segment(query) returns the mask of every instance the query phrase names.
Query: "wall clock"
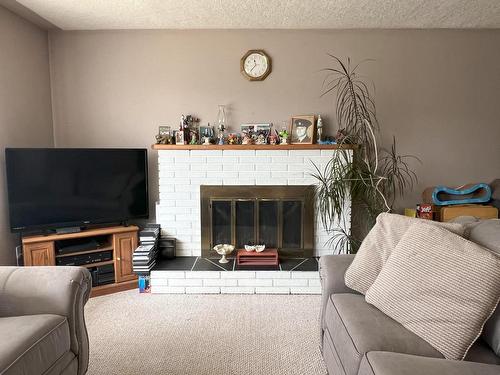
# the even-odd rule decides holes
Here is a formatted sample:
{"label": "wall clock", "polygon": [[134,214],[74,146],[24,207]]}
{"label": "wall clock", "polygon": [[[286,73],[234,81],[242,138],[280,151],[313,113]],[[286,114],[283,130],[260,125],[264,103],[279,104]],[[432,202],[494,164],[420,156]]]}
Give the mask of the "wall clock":
{"label": "wall clock", "polygon": [[248,80],[253,81],[262,81],[270,74],[272,69],[271,64],[271,58],[262,50],[250,50],[241,58],[240,65],[240,69],[242,73]]}

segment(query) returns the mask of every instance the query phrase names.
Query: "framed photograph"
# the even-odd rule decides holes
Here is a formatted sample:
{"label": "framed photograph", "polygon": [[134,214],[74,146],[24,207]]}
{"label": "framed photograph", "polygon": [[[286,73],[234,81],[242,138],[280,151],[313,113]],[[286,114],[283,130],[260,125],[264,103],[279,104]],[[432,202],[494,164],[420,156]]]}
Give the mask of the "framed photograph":
{"label": "framed photograph", "polygon": [[159,126],[159,135],[166,136],[170,136],[171,132],[171,127],[169,126]]}
{"label": "framed photograph", "polygon": [[290,126],[291,134],[291,144],[314,144],[315,126],[315,115],[301,115],[299,116],[293,116],[291,119],[291,128]]}
{"label": "framed photograph", "polygon": [[261,130],[270,131],[272,124],[270,123],[247,123],[245,124],[241,124],[240,127],[242,133],[254,133]]}
{"label": "framed photograph", "polygon": [[272,125],[273,124],[267,123],[265,124],[257,124],[255,125],[255,129],[256,131],[260,131],[262,130],[268,132],[270,132]]}
{"label": "framed photograph", "polygon": [[175,131],[175,144],[178,145],[185,145],[186,143],[184,135],[184,131],[178,130],[179,131]]}
{"label": "framed photograph", "polygon": [[199,126],[199,132],[201,139],[206,138],[206,137],[211,138],[214,136],[213,132],[213,128],[210,126]]}

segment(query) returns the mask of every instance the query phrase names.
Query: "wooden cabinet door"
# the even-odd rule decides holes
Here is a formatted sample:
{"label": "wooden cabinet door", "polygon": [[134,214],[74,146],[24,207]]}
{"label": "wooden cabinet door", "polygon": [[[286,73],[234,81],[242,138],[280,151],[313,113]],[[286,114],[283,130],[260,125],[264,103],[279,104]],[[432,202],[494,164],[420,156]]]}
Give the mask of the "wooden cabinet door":
{"label": "wooden cabinet door", "polygon": [[23,245],[23,250],[24,266],[55,266],[55,258],[54,241],[46,241],[48,242],[43,242],[27,244]]}
{"label": "wooden cabinet door", "polygon": [[129,232],[125,233],[113,234],[113,242],[115,262],[115,276],[116,282],[121,282],[135,279],[136,277],[132,270],[132,255],[137,246],[137,232]]}

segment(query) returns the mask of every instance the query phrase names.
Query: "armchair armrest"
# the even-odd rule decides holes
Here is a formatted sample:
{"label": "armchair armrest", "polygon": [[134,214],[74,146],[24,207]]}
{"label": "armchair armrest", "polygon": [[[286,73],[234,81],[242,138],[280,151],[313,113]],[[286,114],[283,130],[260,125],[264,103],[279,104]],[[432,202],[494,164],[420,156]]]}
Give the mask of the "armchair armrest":
{"label": "armchair armrest", "polygon": [[88,337],[84,319],[84,306],[89,297],[91,289],[91,276],[87,269],[80,267],[61,267],[0,267],[0,317],[12,316],[46,314],[54,314],[66,317],[69,325],[71,349],[78,357],[78,373],[82,374],[86,372],[88,364]]}
{"label": "armchair armrest", "polygon": [[329,297],[333,294],[344,293],[348,293],[359,294],[359,293],[347,287],[344,281],[344,275],[347,269],[353,260],[355,255],[353,254],[340,254],[338,255],[328,255],[320,257],[319,266],[319,271],[322,290],[322,294],[320,316],[320,332],[321,344],[322,342],[322,337],[325,326],[323,319]]}

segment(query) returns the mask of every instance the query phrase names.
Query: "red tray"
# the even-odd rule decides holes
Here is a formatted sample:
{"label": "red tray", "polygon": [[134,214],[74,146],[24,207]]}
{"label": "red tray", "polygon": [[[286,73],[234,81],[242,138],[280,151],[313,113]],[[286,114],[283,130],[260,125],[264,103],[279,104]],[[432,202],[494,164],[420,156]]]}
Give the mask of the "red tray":
{"label": "red tray", "polygon": [[278,253],[277,249],[267,249],[261,252],[253,251],[249,252],[243,249],[237,251],[237,265],[246,265],[279,266],[279,260]]}

